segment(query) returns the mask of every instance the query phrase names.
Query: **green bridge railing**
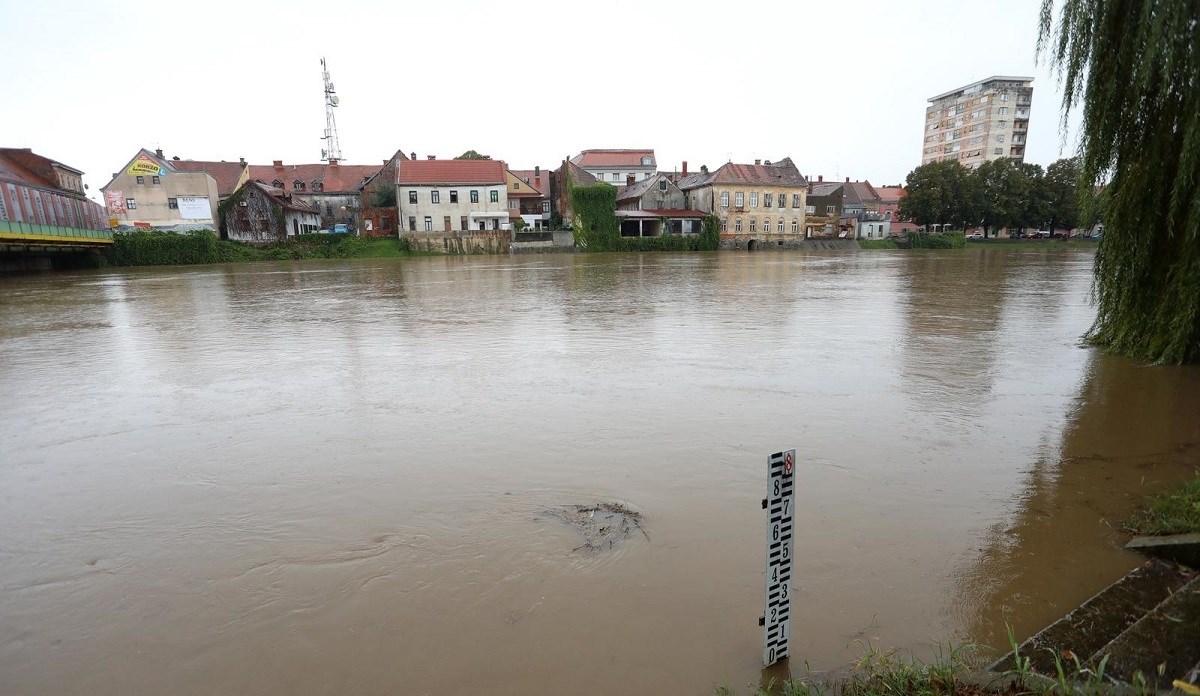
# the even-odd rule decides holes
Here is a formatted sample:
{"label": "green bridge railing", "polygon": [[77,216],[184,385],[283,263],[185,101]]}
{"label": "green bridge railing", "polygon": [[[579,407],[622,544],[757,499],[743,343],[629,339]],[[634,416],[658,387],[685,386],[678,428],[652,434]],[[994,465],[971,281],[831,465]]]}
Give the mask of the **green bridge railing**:
{"label": "green bridge railing", "polygon": [[65,241],[74,240],[93,240],[99,242],[112,241],[113,235],[112,230],[99,230],[56,226],[5,220],[0,220],[0,239],[7,237],[15,237],[19,239],[24,239],[42,237],[50,237],[61,238]]}

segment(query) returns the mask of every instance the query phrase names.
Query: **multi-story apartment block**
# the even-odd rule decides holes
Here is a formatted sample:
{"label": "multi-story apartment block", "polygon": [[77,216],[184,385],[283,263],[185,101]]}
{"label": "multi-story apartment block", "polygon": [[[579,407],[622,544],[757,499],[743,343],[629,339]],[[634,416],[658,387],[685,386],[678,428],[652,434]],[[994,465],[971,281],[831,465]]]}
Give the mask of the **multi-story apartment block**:
{"label": "multi-story apartment block", "polygon": [[946,160],[955,160],[967,167],[974,168],[987,161],[1007,157],[1023,160],[1026,145],[1033,87],[1031,77],[995,76],[930,98],[926,114],[923,142],[922,164]]}

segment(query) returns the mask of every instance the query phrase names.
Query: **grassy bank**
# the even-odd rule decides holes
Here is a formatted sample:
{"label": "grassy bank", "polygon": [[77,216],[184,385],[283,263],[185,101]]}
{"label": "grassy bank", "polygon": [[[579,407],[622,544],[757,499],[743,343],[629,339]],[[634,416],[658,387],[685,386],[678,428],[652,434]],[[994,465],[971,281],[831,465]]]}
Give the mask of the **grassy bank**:
{"label": "grassy bank", "polygon": [[967,248],[1001,248],[1058,249],[1072,247],[1087,247],[1094,248],[1098,240],[1072,240],[1050,239],[996,239],[985,241],[966,241]]}
{"label": "grassy bank", "polygon": [[1151,497],[1137,510],[1125,524],[1126,530],[1138,535],[1165,535],[1195,533],[1200,533],[1200,471],[1195,479],[1165,493]]}
{"label": "grassy bank", "polygon": [[965,235],[960,232],[952,232],[937,234],[921,233],[909,233],[905,238],[891,238],[875,240],[858,240],[859,248],[866,250],[911,249],[961,249],[966,246]]}
{"label": "grassy bank", "polygon": [[349,258],[395,258],[431,254],[415,252],[410,249],[407,240],[392,238],[363,238],[344,235],[325,235],[317,234],[299,235],[287,241],[259,247],[221,239],[208,230],[184,234],[145,232],[115,234],[113,246],[101,252],[99,259],[101,265],[122,266],[185,265],[256,261]]}
{"label": "grassy bank", "polygon": [[894,239],[870,239],[866,240],[858,240],[859,248],[866,250],[881,250],[896,249],[900,248]]}

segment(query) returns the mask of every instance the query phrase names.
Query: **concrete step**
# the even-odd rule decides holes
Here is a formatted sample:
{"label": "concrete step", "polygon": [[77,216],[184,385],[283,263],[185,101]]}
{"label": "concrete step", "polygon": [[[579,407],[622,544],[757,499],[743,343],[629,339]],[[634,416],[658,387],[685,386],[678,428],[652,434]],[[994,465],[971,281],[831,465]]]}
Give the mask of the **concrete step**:
{"label": "concrete step", "polygon": [[[1183,587],[1190,578],[1175,564],[1151,559],[1086,601],[1076,609],[1019,645],[1020,657],[1029,658],[1032,670],[1045,675],[1056,674],[1055,655],[1073,668],[1073,661],[1065,656],[1072,654],[1083,660],[1106,647],[1144,616]],[[1011,651],[991,665],[991,671],[1001,672],[1017,669]]]}
{"label": "concrete step", "polygon": [[1146,683],[1170,690],[1173,680],[1188,680],[1200,656],[1200,573],[1192,572],[1190,580],[1106,645],[1092,654],[1089,663],[1097,667],[1106,657],[1105,675],[1126,683],[1133,683],[1138,672],[1145,676]]}

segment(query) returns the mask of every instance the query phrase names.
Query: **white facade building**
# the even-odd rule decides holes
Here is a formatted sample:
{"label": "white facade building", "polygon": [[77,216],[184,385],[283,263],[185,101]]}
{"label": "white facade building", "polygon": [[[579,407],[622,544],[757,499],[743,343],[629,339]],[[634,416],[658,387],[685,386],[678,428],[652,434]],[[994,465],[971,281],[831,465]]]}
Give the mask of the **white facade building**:
{"label": "white facade building", "polygon": [[397,174],[397,201],[400,233],[422,233],[469,232],[510,229],[510,213],[506,187],[506,169],[503,162],[489,160],[418,160],[400,162]]}

